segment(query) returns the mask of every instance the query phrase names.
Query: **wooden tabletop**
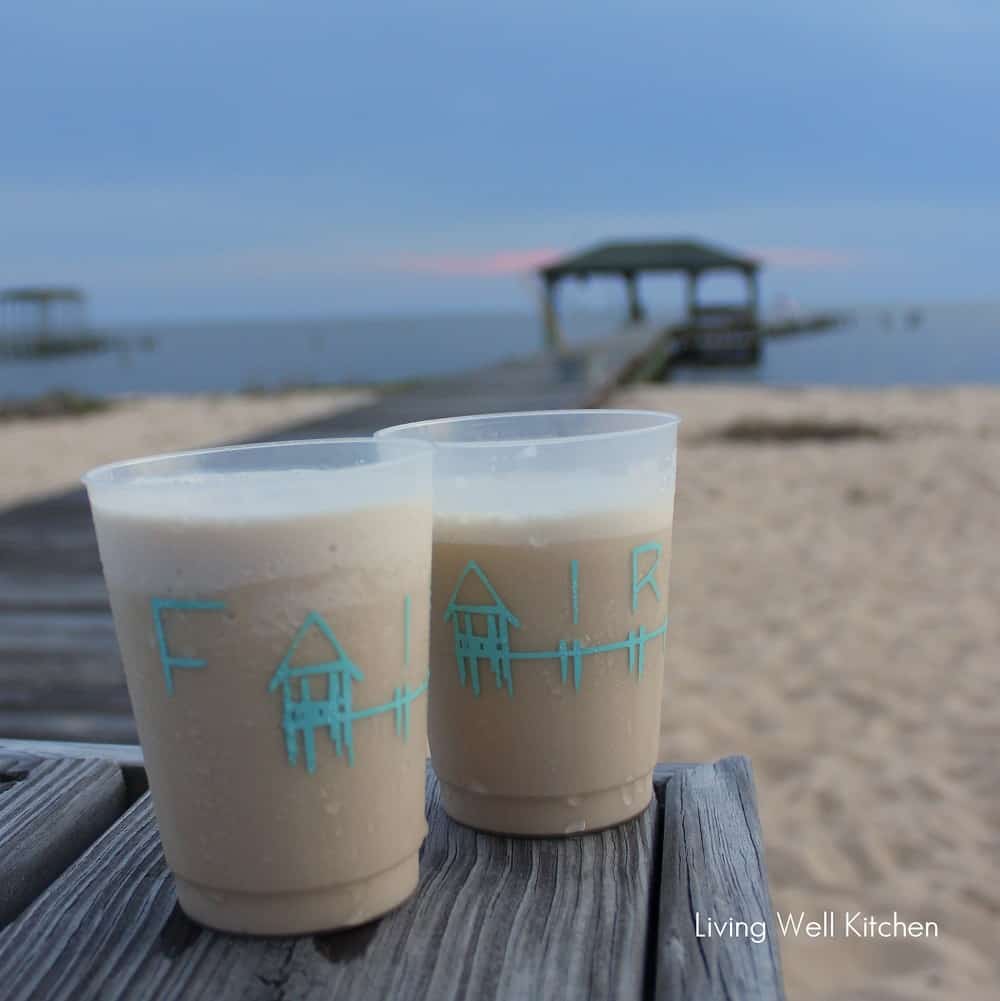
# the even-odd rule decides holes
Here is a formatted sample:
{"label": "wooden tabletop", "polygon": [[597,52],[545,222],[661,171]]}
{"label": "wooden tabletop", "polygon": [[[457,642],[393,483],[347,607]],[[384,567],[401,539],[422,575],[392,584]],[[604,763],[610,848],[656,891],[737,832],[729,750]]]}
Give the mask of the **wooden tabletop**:
{"label": "wooden tabletop", "polygon": [[[441,808],[436,777],[428,765],[426,800],[429,834],[422,851],[420,886],[410,901],[382,919],[350,931],[290,938],[252,938],[220,934],[197,926],[180,911],[160,844],[137,748],[0,741],[0,994],[9,1001],[175,999],[304,999],[526,999],[774,999],[783,997],[778,948],[749,761],[738,756],[708,765],[658,765],[653,802],[632,822],[602,832],[561,839],[510,838],[478,833],[450,821]],[[767,940],[756,946],[748,936],[697,937],[696,916],[764,923]]]}

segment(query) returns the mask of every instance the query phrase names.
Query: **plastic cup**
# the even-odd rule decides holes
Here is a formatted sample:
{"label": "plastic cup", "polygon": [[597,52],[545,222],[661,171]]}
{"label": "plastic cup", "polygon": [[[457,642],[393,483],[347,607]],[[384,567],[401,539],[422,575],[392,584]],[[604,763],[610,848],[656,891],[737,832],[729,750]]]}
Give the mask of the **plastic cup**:
{"label": "plastic cup", "polygon": [[496,414],[401,425],[378,432],[378,440],[421,440],[434,444],[434,543],[431,628],[430,746],[445,808],[454,819],[479,829],[523,835],[560,835],[607,827],[641,813],[652,795],[651,773],[658,758],[678,417],[663,413],[591,410]]}
{"label": "plastic cup", "polygon": [[360,924],[400,904],[417,885],[419,849],[426,832],[424,813],[428,620],[431,546],[431,448],[420,443],[347,439],[242,446],[163,456],[101,467],[85,475],[118,637],[166,858],[175,876],[179,903],[192,918],[217,929],[258,934],[293,934]]}

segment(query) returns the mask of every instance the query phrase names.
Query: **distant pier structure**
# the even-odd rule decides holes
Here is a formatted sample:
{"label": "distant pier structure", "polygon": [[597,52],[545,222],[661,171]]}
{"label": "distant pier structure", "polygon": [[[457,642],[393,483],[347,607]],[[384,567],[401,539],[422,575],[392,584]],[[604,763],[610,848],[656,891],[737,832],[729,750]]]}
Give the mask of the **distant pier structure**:
{"label": "distant pier structure", "polygon": [[[692,342],[697,333],[715,331],[725,335],[739,334],[753,352],[759,351],[759,272],[762,266],[759,260],[694,240],[683,239],[660,241],[632,241],[604,243],[557,260],[540,269],[539,274],[543,284],[543,320],[546,347],[559,349],[563,342],[558,316],[557,288],[564,279],[588,280],[592,276],[620,277],[625,283],[628,325],[637,325],[646,321],[646,311],[638,295],[638,278],[645,273],[679,273],[686,276],[686,316],[678,331],[686,331]],[[706,272],[737,272],[745,278],[746,300],[735,304],[702,304],[698,297],[698,281]]]}
{"label": "distant pier structure", "polygon": [[51,336],[79,335],[87,330],[86,297],[82,290],[65,286],[34,286],[13,288],[0,291],[0,332],[8,336],[32,338],[43,342]]}

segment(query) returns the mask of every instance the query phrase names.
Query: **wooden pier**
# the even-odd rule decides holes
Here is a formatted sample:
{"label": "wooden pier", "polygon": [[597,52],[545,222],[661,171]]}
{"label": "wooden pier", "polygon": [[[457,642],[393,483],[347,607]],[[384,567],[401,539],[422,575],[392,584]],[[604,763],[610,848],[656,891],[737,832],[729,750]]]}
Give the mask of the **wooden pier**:
{"label": "wooden pier", "polygon": [[[134,742],[137,737],[128,702],[86,495],[81,487],[68,492],[0,511],[0,737]],[[661,350],[664,334],[655,328],[635,328],[569,351],[547,353],[451,377],[427,381],[404,391],[386,394],[372,404],[323,419],[276,430],[267,439],[284,440],[369,434],[381,427],[414,420],[513,410],[571,409],[599,405],[617,385],[643,367]]]}

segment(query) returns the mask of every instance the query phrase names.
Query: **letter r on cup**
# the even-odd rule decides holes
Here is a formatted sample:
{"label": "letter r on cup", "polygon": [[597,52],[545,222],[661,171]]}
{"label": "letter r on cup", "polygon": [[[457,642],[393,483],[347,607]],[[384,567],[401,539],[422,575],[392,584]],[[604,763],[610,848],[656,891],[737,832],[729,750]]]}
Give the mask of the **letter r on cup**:
{"label": "letter r on cup", "polygon": [[[655,577],[655,572],[660,562],[662,554],[662,545],[657,542],[649,542],[633,548],[631,555],[631,570],[632,592],[631,609],[633,613],[637,610],[639,594],[644,587],[650,586],[659,602],[661,595],[659,585]],[[643,575],[639,577],[639,559],[640,555],[647,552],[655,553],[652,563]]]}

